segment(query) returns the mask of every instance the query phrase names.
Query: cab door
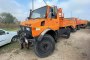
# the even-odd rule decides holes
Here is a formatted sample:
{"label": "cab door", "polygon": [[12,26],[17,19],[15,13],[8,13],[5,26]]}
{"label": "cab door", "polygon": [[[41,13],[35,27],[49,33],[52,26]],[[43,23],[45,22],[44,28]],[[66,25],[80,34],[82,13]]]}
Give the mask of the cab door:
{"label": "cab door", "polygon": [[4,45],[10,42],[10,38],[9,40],[10,37],[9,34],[7,34],[4,30],[0,30],[0,46]]}
{"label": "cab door", "polygon": [[0,31],[0,46],[4,45],[6,42],[6,40],[5,31],[1,30]]}
{"label": "cab door", "polygon": [[[48,14],[47,23],[49,27],[55,30],[58,30],[59,28],[59,19],[57,17],[57,12],[55,12],[55,11],[51,6],[49,9],[48,7],[49,13]],[[57,10],[57,9],[56,8],[56,10]]]}

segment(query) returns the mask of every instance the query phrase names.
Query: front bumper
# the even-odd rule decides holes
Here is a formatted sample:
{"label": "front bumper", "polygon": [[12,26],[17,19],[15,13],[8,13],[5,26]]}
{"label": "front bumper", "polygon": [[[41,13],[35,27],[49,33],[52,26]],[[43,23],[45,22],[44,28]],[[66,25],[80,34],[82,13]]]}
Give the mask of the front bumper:
{"label": "front bumper", "polygon": [[25,39],[28,40],[24,42],[26,43],[29,44],[27,43],[32,43],[32,46],[34,44],[36,40],[34,39]]}
{"label": "front bumper", "polygon": [[[33,44],[35,42],[35,38],[33,38],[32,33],[31,27],[21,26],[20,25],[20,29],[17,33],[17,34],[19,37],[19,42],[22,43],[28,43],[26,44],[31,43]],[[28,31],[27,29],[28,27]]]}

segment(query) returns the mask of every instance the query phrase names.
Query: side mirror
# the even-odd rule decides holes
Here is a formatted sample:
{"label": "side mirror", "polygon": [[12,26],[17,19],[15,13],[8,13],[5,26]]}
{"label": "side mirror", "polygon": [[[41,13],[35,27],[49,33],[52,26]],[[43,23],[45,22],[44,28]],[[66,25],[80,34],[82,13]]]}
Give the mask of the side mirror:
{"label": "side mirror", "polygon": [[30,13],[28,19],[30,19],[32,14],[32,10],[30,8]]}
{"label": "side mirror", "polygon": [[27,17],[27,19],[30,19],[30,17]]}

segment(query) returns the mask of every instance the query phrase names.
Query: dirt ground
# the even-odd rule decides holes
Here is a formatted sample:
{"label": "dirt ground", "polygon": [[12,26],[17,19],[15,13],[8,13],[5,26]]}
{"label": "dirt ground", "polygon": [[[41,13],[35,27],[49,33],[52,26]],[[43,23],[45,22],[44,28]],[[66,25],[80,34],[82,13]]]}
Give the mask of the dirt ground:
{"label": "dirt ground", "polygon": [[[90,60],[90,29],[83,29],[79,30],[77,32],[73,33],[71,33],[71,37],[68,39],[60,38],[58,39],[58,43],[56,44],[56,48],[53,54],[50,56],[46,58],[40,58],[36,56],[32,50],[26,50],[28,49],[21,50],[17,47],[16,47],[13,49],[9,51],[2,53],[0,53],[0,60]],[[6,51],[7,49],[0,48]],[[17,43],[16,45],[18,46]]]}

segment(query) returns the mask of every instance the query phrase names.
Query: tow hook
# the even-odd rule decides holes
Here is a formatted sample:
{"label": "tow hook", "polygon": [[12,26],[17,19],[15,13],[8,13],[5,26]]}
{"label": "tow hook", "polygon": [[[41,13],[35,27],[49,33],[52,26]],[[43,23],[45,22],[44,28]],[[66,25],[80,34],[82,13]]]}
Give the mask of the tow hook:
{"label": "tow hook", "polygon": [[25,37],[25,43],[28,44],[29,43],[27,39]]}

